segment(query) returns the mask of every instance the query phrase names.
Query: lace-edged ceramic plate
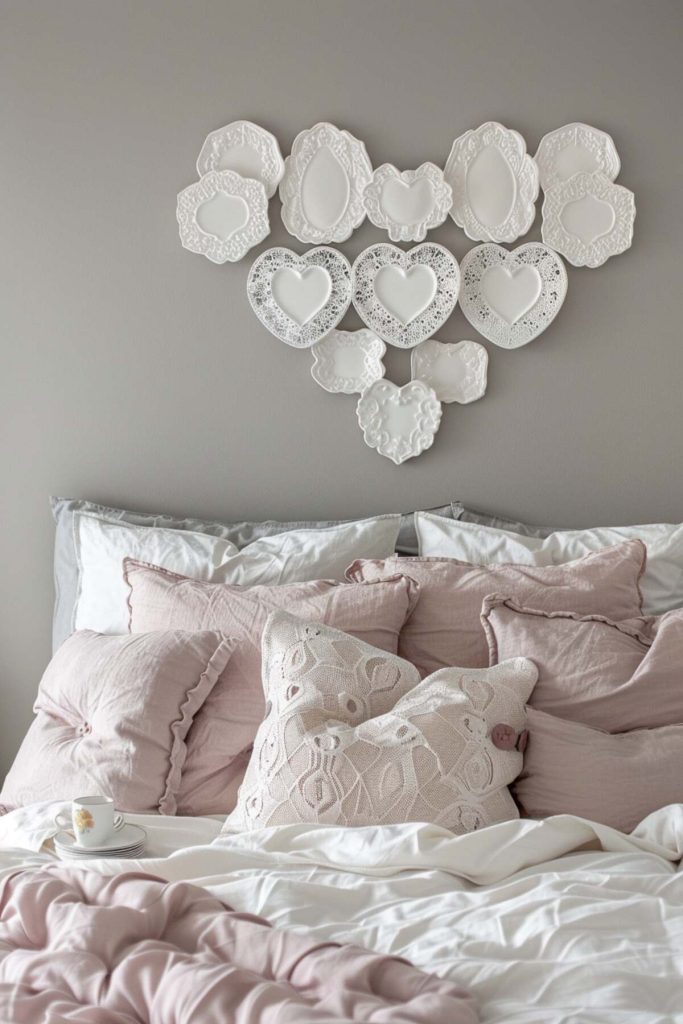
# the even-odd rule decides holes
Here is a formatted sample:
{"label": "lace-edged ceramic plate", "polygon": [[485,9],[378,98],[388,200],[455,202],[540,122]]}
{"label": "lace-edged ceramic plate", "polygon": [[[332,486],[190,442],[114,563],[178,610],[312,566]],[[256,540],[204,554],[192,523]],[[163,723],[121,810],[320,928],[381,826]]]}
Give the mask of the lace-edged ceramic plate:
{"label": "lace-edged ceramic plate", "polygon": [[383,379],[371,384],[362,394],[357,405],[357,416],[366,444],[398,465],[411,458],[418,456],[432,445],[441,420],[442,407],[433,390],[421,381],[412,381],[402,387]]}
{"label": "lace-edged ceramic plate", "polygon": [[392,164],[383,164],[374,171],[371,183],[365,189],[363,195],[366,212],[371,222],[377,227],[387,230],[392,241],[422,241],[426,236],[427,231],[442,224],[448,215],[452,202],[452,189],[445,181],[442,170],[430,162],[425,162],[416,169],[400,172]]}
{"label": "lace-edged ceramic plate", "polygon": [[353,266],[353,304],[364,323],[385,341],[400,348],[411,348],[432,335],[450,316],[457,302],[460,285],[460,273],[456,259],[448,249],[435,243],[425,242],[405,252],[389,243],[382,243],[369,247],[358,256]]}
{"label": "lace-edged ceramic plate", "polygon": [[385,343],[367,328],[355,331],[333,330],[312,347],[313,361],[311,372],[313,379],[328,392],[346,394],[361,393],[371,384],[384,376],[385,368],[382,359],[386,351]]}
{"label": "lace-edged ceramic plate", "polygon": [[281,246],[267,250],[256,259],[250,271],[247,283],[248,299],[257,317],[272,334],[293,347],[302,348],[310,347],[337,326],[348,308],[351,300],[351,269],[348,261],[342,253],[329,247],[318,247],[299,255]]}
{"label": "lace-edged ceramic plate", "polygon": [[529,231],[535,216],[535,203],[539,189],[538,169],[533,158],[527,154],[525,141],[518,132],[508,129],[496,122],[487,122],[475,130],[470,130],[455,140],[445,167],[444,175],[453,192],[451,215],[456,224],[462,228],[470,239],[477,241],[512,242]]}
{"label": "lace-edged ceramic plate", "polygon": [[620,171],[620,159],[613,140],[607,133],[582,123],[571,123],[546,134],[541,140],[535,156],[539,172],[540,185],[544,192],[581,172],[601,172],[613,182]]}
{"label": "lace-edged ceramic plate", "polygon": [[284,164],[277,138],[265,129],[249,121],[239,120],[210,133],[204,142],[197,161],[197,170],[200,177],[212,171],[232,170],[244,178],[260,181],[264,187],[268,198],[273,197],[284,172]]}
{"label": "lace-edged ceramic plate", "polygon": [[432,389],[440,402],[466,404],[478,400],[485,394],[487,383],[488,354],[484,346],[477,342],[466,340],[456,343],[445,343],[430,338],[414,348],[411,353],[411,375],[414,380],[420,380]]}
{"label": "lace-edged ceramic plate", "polygon": [[632,244],[635,213],[635,201],[633,192],[614,183],[602,173],[579,172],[546,192],[543,204],[542,238],[546,244],[560,253],[574,266],[599,267],[610,257],[626,251]]}
{"label": "lace-edged ceramic plate", "polygon": [[462,286],[460,301],[461,309],[468,320],[484,337],[503,348],[512,349],[523,346],[544,331],[558,313],[565,299],[567,288],[567,274],[563,262],[555,252],[540,243],[532,242],[520,246],[511,252],[495,244],[487,244],[476,247],[467,253],[461,264]]}
{"label": "lace-edged ceramic plate", "polygon": [[327,123],[320,123],[300,133],[294,141],[291,153],[285,160],[285,171],[279,189],[282,206],[282,220],[287,230],[302,242],[321,244],[345,241],[366,217],[362,193],[372,178],[372,166],[363,143],[347,132]]}
{"label": "lace-edged ceramic plate", "polygon": [[214,263],[234,262],[242,259],[248,250],[269,235],[268,202],[264,187],[259,181],[244,178],[231,170],[210,172],[178,194],[176,213],[182,245],[190,251],[204,255]]}

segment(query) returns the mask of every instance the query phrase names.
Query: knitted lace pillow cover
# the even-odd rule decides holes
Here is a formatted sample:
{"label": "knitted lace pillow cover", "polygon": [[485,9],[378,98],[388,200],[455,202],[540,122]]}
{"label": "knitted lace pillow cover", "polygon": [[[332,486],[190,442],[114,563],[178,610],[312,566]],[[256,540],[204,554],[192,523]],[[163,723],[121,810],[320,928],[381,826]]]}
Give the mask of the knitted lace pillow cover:
{"label": "knitted lace pillow cover", "polygon": [[306,622],[284,612],[273,612],[265,625],[262,644],[263,681],[267,704],[235,810],[223,825],[226,832],[297,823],[323,823],[350,826],[418,821],[433,823],[461,833],[520,816],[507,788],[522,771],[521,739],[526,722],[525,705],[537,678],[534,664],[520,657],[488,669],[444,669],[421,681],[414,666],[335,629]]}

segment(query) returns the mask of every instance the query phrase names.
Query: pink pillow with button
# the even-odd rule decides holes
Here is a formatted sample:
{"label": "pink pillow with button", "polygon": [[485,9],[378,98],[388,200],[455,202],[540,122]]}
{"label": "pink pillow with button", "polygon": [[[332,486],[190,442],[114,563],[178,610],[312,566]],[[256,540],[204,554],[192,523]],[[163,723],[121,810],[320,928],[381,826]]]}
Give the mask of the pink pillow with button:
{"label": "pink pillow with button", "polygon": [[185,739],[193,720],[229,661],[235,643],[219,631],[184,632],[180,630],[123,636],[106,636],[88,630],[74,633],[58,650],[42,678],[34,708],[36,715],[7,776],[0,797],[5,810],[38,801],[65,800],[88,794],[110,795],[119,811],[174,813],[186,750]]}

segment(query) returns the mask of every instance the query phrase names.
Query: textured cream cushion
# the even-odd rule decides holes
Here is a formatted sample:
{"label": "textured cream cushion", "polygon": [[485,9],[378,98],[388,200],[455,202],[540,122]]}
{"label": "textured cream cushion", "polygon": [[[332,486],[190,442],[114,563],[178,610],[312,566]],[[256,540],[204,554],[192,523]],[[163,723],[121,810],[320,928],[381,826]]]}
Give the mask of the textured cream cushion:
{"label": "textured cream cushion", "polygon": [[522,657],[485,669],[442,669],[421,682],[413,665],[327,626],[309,623],[283,612],[273,612],[263,634],[262,660],[267,714],[258,731],[236,809],[225,822],[225,831],[307,822],[353,826],[426,821],[463,833],[519,815],[507,788],[522,770],[522,755],[514,743],[525,728],[525,703],[536,681],[535,665]]}

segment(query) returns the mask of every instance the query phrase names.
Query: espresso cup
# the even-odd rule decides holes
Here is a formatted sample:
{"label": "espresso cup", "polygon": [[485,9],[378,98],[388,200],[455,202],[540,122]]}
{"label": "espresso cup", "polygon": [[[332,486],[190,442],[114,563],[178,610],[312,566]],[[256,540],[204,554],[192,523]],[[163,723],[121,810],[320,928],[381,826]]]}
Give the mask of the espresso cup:
{"label": "espresso cup", "polygon": [[113,800],[107,797],[95,795],[76,798],[71,803],[71,812],[60,812],[55,819],[55,823],[61,828],[72,828],[77,845],[87,848],[100,846],[106,843],[109,838],[125,824],[122,814],[116,814]]}

